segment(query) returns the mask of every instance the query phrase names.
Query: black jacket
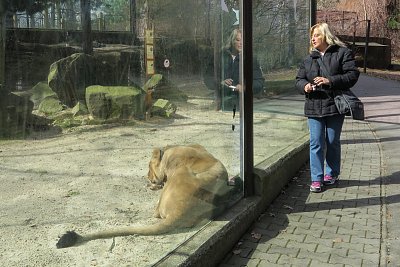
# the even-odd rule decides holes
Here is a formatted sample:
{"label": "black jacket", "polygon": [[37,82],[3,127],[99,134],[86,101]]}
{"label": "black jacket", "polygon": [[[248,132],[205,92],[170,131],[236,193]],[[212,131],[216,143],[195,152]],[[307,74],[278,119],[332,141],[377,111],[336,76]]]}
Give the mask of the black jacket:
{"label": "black jacket", "polygon": [[340,90],[348,90],[355,85],[360,74],[356,66],[353,53],[350,49],[336,45],[332,45],[326,50],[322,60],[326,68],[329,73],[327,77],[331,83],[330,86],[325,86],[309,93],[304,93],[304,88],[307,83],[312,83],[314,78],[322,75],[317,59],[321,56],[318,51],[314,51],[309,54],[300,66],[296,78],[296,88],[301,94],[305,94],[306,99],[305,100],[304,112],[306,117],[321,117],[334,115],[338,114],[334,101],[334,96],[339,93]]}
{"label": "black jacket", "polygon": [[[223,69],[224,71],[223,76],[223,80],[227,79],[229,78],[233,80],[233,86],[239,84],[239,67],[240,55],[236,56],[234,61],[232,58],[231,54],[229,50],[225,50],[223,53]],[[256,95],[260,93],[263,89],[264,85],[264,80],[260,65],[257,59],[253,58],[253,94]],[[227,90],[228,94],[233,94],[236,93],[231,90]]]}

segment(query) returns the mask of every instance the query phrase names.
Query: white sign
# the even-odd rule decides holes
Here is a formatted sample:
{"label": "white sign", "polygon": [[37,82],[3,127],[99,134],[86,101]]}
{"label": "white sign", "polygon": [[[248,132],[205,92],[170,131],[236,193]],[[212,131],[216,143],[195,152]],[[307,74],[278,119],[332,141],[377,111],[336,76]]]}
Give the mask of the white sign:
{"label": "white sign", "polygon": [[170,61],[167,59],[165,59],[164,62],[164,67],[167,68],[170,66]]}

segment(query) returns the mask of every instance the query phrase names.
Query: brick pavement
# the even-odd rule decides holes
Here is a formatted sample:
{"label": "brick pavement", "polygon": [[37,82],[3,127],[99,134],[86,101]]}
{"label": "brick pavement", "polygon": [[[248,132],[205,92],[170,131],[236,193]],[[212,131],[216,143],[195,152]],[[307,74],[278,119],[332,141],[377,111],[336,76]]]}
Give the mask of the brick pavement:
{"label": "brick pavement", "polygon": [[309,267],[318,266],[379,266],[385,256],[381,232],[384,227],[381,218],[384,206],[381,202],[382,186],[381,182],[382,170],[381,155],[382,149],[370,126],[367,122],[359,122],[346,118],[342,135],[342,171],[339,184],[330,187],[322,193],[317,194],[309,192],[309,168],[307,164],[291,181],[281,194],[267,209],[252,226],[223,261],[220,266],[305,266]]}

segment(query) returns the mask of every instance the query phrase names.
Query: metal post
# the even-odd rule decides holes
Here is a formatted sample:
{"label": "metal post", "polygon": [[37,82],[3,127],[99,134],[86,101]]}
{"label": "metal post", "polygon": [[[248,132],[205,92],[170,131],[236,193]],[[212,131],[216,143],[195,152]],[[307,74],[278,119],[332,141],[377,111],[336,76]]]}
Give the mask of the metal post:
{"label": "metal post", "polygon": [[317,5],[317,1],[315,0],[310,0],[310,27],[316,24],[316,15]]}
{"label": "metal post", "polygon": [[365,45],[364,58],[364,73],[366,73],[367,64],[368,48],[369,43],[370,27],[370,20],[365,21],[367,22],[366,33]]}
{"label": "metal post", "polygon": [[357,21],[354,22],[353,37],[353,47],[352,48],[354,52],[355,50],[355,41],[356,31]]}
{"label": "metal post", "polygon": [[[253,88],[252,90],[253,82],[253,58],[252,25],[252,1],[242,1],[243,5],[243,9],[241,13],[243,25],[243,47],[242,54],[243,56],[241,69],[243,74],[243,81],[244,89],[243,100],[240,113],[243,118],[242,122],[243,124],[242,130],[243,136],[243,156],[240,163],[243,164],[244,196],[247,197],[254,195],[254,174],[253,170],[254,166],[253,149]],[[248,66],[245,68],[242,66]]]}

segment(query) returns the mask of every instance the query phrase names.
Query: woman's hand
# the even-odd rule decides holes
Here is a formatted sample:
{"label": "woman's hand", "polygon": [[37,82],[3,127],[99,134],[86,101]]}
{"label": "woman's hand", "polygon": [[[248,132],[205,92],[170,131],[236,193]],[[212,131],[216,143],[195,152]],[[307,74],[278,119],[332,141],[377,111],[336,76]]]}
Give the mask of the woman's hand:
{"label": "woman's hand", "polygon": [[233,80],[229,78],[224,80],[225,85],[230,86],[234,85],[233,84]]}
{"label": "woman's hand", "polygon": [[[233,84],[233,80],[229,78],[224,80],[224,84],[232,89],[232,91],[237,91],[241,92],[242,91],[242,87],[241,84],[237,84],[235,87]],[[232,88],[229,86],[234,86],[234,88]]]}
{"label": "woman's hand", "polygon": [[318,77],[320,76],[316,77],[315,77],[313,81],[315,85],[319,86],[324,85],[330,85],[330,83],[329,79],[328,79],[324,77]]}
{"label": "woman's hand", "polygon": [[309,83],[305,85],[304,90],[306,93],[309,93],[313,91],[315,87],[315,85],[313,85],[310,83]]}

